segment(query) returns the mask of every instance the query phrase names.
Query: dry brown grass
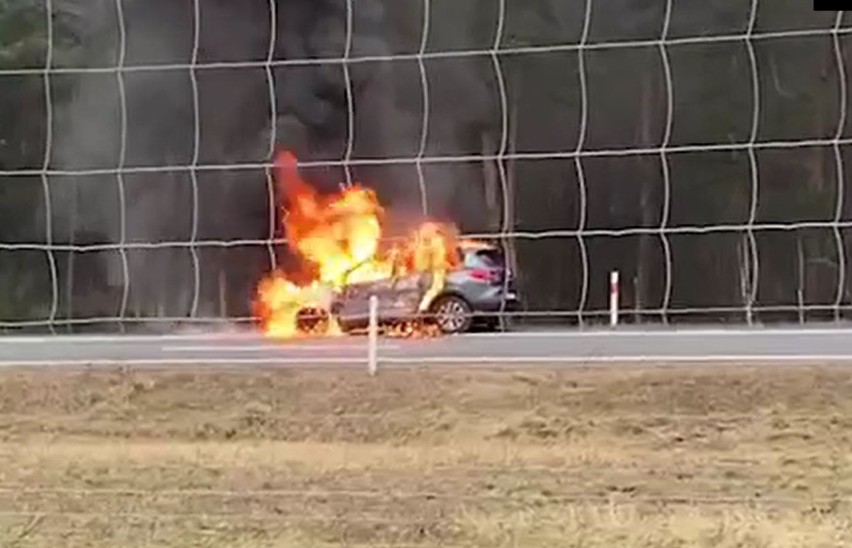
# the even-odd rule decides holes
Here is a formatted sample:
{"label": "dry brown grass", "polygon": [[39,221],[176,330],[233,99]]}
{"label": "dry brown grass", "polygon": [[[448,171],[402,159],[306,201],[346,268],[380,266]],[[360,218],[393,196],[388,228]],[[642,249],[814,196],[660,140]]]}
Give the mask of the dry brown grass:
{"label": "dry brown grass", "polygon": [[631,368],[493,371],[386,371],[373,380],[360,372],[243,371],[237,372],[8,371],[0,374],[0,546],[182,546],[239,547],[367,546],[670,547],[828,547],[852,545],[852,450],[852,370],[815,366],[792,368]]}

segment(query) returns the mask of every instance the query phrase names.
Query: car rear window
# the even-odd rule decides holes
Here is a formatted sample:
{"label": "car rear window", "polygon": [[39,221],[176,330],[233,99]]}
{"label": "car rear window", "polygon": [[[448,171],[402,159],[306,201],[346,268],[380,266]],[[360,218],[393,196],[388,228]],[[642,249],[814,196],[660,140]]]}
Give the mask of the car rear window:
{"label": "car rear window", "polygon": [[466,268],[490,268],[488,269],[501,268],[505,265],[502,252],[497,249],[479,249],[481,250],[470,251],[466,252],[464,258],[464,264]]}

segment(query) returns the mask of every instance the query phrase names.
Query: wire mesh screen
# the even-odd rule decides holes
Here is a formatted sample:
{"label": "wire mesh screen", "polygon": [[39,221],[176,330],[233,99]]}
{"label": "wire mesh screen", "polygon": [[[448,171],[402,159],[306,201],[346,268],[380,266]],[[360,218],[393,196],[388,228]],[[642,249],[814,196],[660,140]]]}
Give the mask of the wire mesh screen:
{"label": "wire mesh screen", "polygon": [[843,12],[813,12],[809,3],[789,1],[579,0],[255,0],[250,2],[141,0],[6,0],[0,13],[0,229],[0,319],[3,327],[63,330],[126,328],[142,323],[250,321],[252,296],[260,276],[288,259],[270,160],[278,147],[296,151],[304,175],[321,191],[357,181],[375,189],[393,215],[450,218],[468,235],[500,241],[516,273],[524,305],[519,320],[584,325],[607,320],[609,271],[619,270],[625,319],[637,322],[794,322],[843,320],[851,311],[848,268],[852,213],[847,195],[849,145],[847,62],[852,24]]}

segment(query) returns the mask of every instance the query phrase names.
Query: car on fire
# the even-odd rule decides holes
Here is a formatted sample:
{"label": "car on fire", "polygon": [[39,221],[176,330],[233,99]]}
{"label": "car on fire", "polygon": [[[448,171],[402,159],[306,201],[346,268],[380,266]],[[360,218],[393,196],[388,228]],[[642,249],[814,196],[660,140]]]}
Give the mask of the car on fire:
{"label": "car on fire", "polygon": [[521,303],[516,287],[514,276],[508,267],[501,247],[483,242],[461,242],[457,245],[458,267],[446,273],[446,278],[435,296],[428,296],[435,274],[421,273],[372,281],[347,284],[333,296],[328,310],[305,308],[299,311],[297,319],[298,330],[308,333],[325,331],[331,314],[344,332],[353,332],[365,329],[369,323],[369,298],[375,294],[378,303],[377,320],[382,327],[417,322],[436,326],[442,334],[454,334],[466,332],[477,326],[493,330],[505,324],[506,313],[517,311]]}

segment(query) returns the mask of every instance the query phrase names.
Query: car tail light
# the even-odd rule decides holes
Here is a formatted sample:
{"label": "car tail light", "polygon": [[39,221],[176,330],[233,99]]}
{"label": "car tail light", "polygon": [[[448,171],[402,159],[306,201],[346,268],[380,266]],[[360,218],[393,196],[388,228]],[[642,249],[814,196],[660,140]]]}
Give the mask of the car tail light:
{"label": "car tail light", "polygon": [[499,271],[495,270],[485,269],[474,269],[470,271],[470,276],[474,279],[480,281],[492,283],[500,281],[500,276]]}
{"label": "car tail light", "polygon": [[490,274],[488,270],[480,269],[475,269],[470,271],[470,276],[474,279],[482,281],[486,281],[490,278]]}

